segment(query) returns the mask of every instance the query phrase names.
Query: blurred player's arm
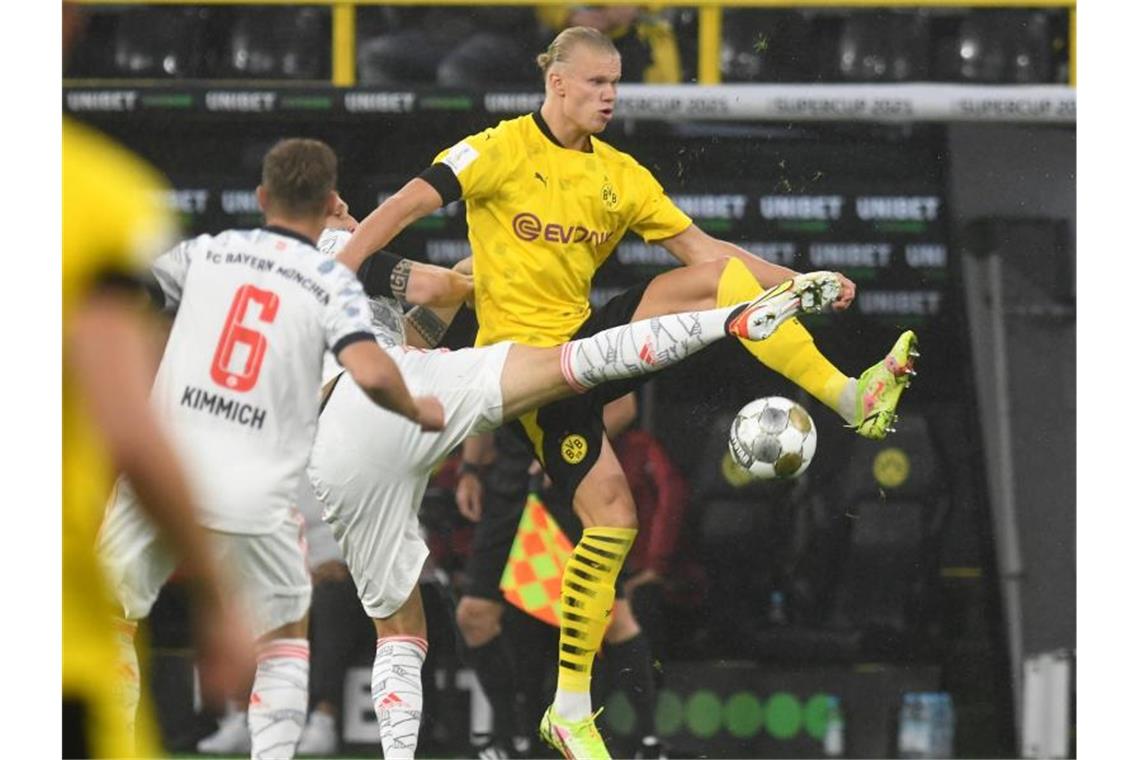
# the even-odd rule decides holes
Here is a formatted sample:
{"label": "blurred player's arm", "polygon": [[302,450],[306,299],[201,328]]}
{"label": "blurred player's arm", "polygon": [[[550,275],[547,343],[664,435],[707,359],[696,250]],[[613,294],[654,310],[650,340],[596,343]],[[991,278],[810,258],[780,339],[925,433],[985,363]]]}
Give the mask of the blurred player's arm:
{"label": "blurred player's arm", "polygon": [[[737,258],[746,266],[763,288],[769,288],[796,275],[794,270],[769,262],[734,244],[712,237],[693,224],[677,235],[657,241],[686,266],[727,257]],[[833,306],[839,310],[847,308],[854,299],[856,291],[855,283],[839,273],[843,291]]]}
{"label": "blurred player's arm", "polygon": [[432,396],[412,397],[395,362],[380,347],[374,340],[357,340],[345,346],[336,352],[337,359],[374,403],[419,424],[422,430],[429,432],[441,430],[444,424],[444,410],[438,399]]}
{"label": "blurred player's arm", "polygon": [[494,460],[496,454],[493,441],[493,434],[488,432],[471,436],[464,441],[455,497],[459,513],[472,522],[478,522],[482,515],[484,491],[482,481],[482,474],[487,466]]}
{"label": "blurred player's arm", "polygon": [[244,627],[230,606],[228,592],[211,553],[207,534],[197,521],[195,507],[187,481],[173,449],[160,428],[148,402],[153,371],[152,344],[143,319],[135,305],[138,291],[104,287],[89,295],[71,321],[66,338],[72,374],[80,388],[96,426],[101,431],[113,464],[131,481],[149,518],[153,519],[176,554],[181,557],[189,577],[196,579],[192,597],[196,610],[197,636],[203,662],[203,689],[212,700],[233,689],[253,660]]}

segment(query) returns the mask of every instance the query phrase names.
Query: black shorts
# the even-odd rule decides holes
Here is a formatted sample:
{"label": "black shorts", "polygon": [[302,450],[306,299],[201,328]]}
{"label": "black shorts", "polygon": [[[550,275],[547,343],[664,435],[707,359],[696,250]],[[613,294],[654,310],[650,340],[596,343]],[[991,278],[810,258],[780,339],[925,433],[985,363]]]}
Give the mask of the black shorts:
{"label": "black shorts", "polygon": [[[604,434],[602,411],[606,404],[631,392],[646,382],[648,375],[621,381],[605,383],[585,393],[566,398],[524,415],[509,425],[509,429],[528,441],[542,462],[562,501],[570,505],[578,486],[598,458]],[[629,324],[649,285],[648,280],[624,291],[593,312],[572,337],[577,339],[591,336],[603,330]]]}

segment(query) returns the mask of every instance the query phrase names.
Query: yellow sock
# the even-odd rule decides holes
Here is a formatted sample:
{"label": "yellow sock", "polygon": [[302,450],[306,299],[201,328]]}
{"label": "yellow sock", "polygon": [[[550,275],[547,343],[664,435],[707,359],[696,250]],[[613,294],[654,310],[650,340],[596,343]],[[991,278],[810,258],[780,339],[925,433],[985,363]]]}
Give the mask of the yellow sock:
{"label": "yellow sock", "polygon": [[589,693],[593,661],[607,627],[615,596],[615,586],[619,572],[637,533],[636,529],[594,527],[585,529],[567,564],[562,578],[558,684],[558,690]]}
{"label": "yellow sock", "polygon": [[[840,397],[850,379],[819,352],[811,335],[796,318],[785,322],[772,336],[762,341],[741,340],[741,344],[763,364],[786,377],[835,411],[840,411]],[[743,263],[734,258],[729,260],[718,283],[717,306],[721,307],[752,300],[764,290]]]}

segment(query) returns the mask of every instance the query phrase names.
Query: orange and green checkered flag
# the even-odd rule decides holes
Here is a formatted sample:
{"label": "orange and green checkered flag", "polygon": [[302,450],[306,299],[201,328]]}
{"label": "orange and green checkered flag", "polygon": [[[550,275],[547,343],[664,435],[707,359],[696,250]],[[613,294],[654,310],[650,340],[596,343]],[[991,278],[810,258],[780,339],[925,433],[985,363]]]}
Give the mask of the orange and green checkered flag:
{"label": "orange and green checkered flag", "polygon": [[531,493],[528,498],[507,563],[500,581],[500,587],[506,600],[528,614],[556,627],[560,625],[560,600],[562,575],[573,549],[570,541],[536,494]]}

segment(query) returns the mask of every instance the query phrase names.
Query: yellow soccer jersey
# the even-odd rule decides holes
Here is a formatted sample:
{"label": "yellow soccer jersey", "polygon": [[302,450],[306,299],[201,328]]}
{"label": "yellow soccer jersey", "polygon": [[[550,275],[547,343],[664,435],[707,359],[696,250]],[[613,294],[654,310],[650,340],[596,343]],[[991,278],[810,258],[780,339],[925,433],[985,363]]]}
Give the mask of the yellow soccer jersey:
{"label": "yellow soccer jersey", "polygon": [[[127,756],[129,746],[112,691],[117,657],[110,615],[114,610],[95,557],[95,540],[111,485],[109,466],[98,436],[79,401],[70,373],[66,345],[64,350],[63,405],[62,608],[63,635],[62,672],[64,696],[82,701],[87,708],[92,750],[99,756]],[[140,253],[159,253],[170,238],[171,221],[158,205],[159,178],[150,168],[99,134],[64,119],[62,177],[63,212],[63,326],[65,333],[77,306],[101,279],[138,271],[144,263]],[[140,721],[138,750],[141,755],[154,754],[144,721]]]}
{"label": "yellow soccer jersey", "polygon": [[594,274],[629,229],[650,243],[680,234],[693,222],[672,203],[652,174],[631,157],[592,137],[592,153],[561,148],[538,113],[509,120],[466,139],[439,154],[435,160],[449,167],[457,179],[467,206],[467,220],[473,256],[476,310],[480,326],[476,346],[507,340],[538,346],[554,346],[570,338],[590,314],[589,294]]}

